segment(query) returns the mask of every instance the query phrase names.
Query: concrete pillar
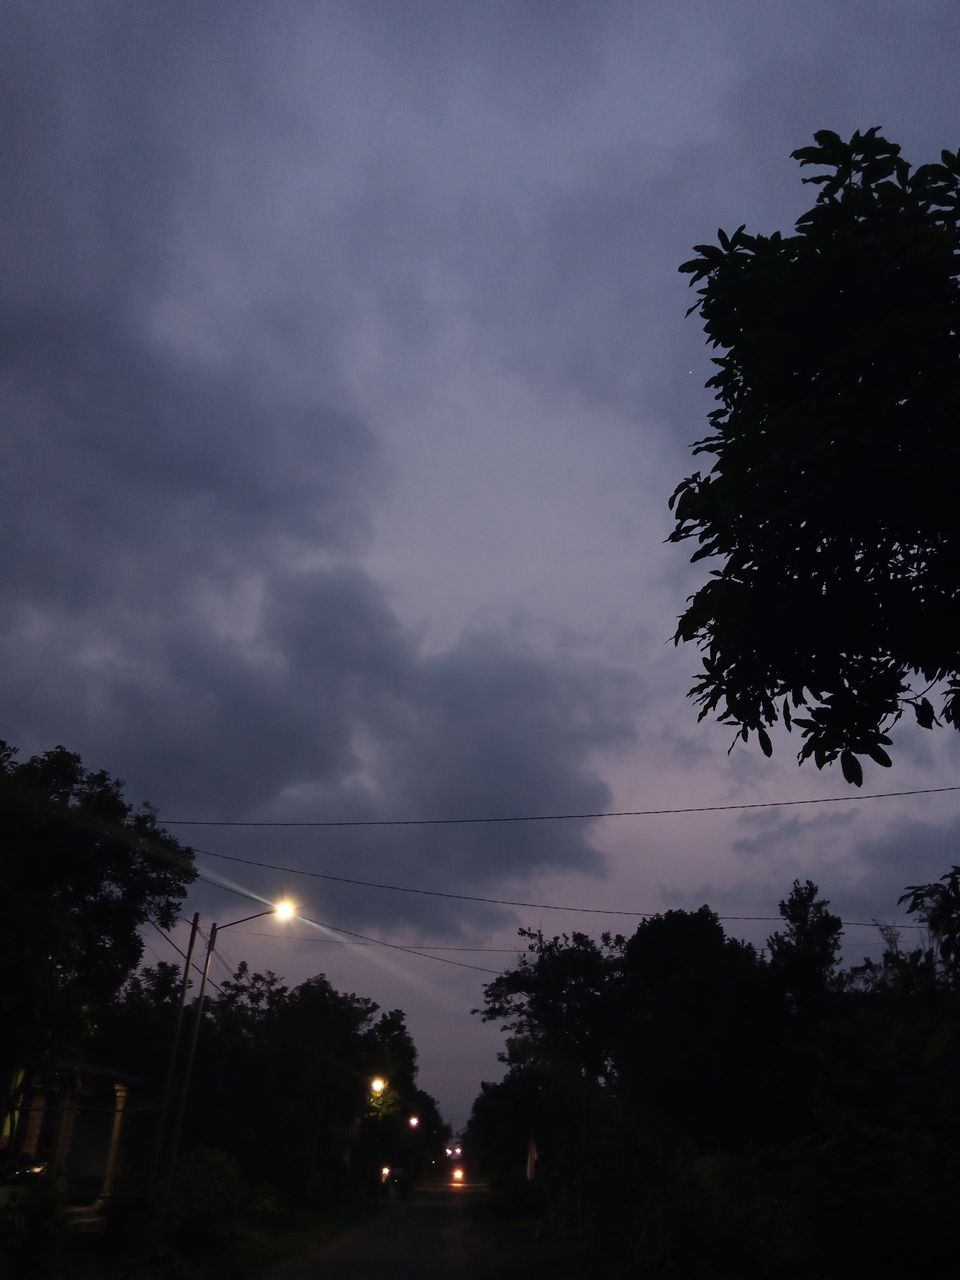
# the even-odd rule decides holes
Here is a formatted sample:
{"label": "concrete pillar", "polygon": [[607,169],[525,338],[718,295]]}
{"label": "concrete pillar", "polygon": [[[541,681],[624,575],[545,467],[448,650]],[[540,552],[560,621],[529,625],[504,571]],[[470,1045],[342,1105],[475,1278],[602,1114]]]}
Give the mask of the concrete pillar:
{"label": "concrete pillar", "polygon": [[58,1172],[63,1170],[71,1149],[78,1110],[75,1090],[71,1088],[60,1093],[61,1106],[57,1119],[53,1148],[50,1161],[50,1169]]}
{"label": "concrete pillar", "polygon": [[117,1165],[123,1114],[126,1103],[128,1091],[126,1086],[115,1082],[115,1108],[106,1165],[103,1182],[99,1198],[100,1203],[107,1201],[112,1193]]}
{"label": "concrete pillar", "polygon": [[46,1104],[46,1095],[41,1092],[34,1092],[31,1098],[22,1141],[20,1145],[22,1154],[36,1158]]}

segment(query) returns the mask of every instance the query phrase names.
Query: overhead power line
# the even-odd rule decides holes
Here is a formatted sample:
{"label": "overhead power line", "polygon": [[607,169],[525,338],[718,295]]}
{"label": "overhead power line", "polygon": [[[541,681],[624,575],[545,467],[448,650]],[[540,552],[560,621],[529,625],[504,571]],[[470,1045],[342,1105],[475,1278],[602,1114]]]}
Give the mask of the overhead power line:
{"label": "overhead power line", "polygon": [[402,945],[391,943],[305,916],[299,917],[308,922],[344,935],[370,943],[451,965],[499,976],[500,971],[459,961],[454,960]]}
{"label": "overhead power line", "polygon": [[915,789],[880,793],[846,794],[837,796],[727,804],[611,811],[455,817],[291,821],[264,821],[213,819],[163,819],[163,827],[178,825],[267,828],[327,828],[380,827],[545,822],[691,814],[736,811],[792,806],[858,802],[868,800],[948,793],[960,790],[960,784],[942,787]]}
{"label": "overhead power line", "polygon": [[[269,938],[275,941],[294,942],[302,942],[318,945],[340,946],[349,945],[375,945],[368,943],[349,943],[340,939],[325,938],[309,935],[269,932],[265,930],[236,930],[237,935]],[[515,954],[523,948],[518,946],[506,947],[472,946],[430,943],[417,943],[418,950],[435,952],[434,951],[481,953]]]}
{"label": "overhead power line", "polygon": [[[493,905],[500,905],[530,909],[620,916],[634,918],[649,918],[662,913],[646,911],[565,905],[502,899],[356,879],[223,854],[195,848],[196,853],[224,860],[300,876],[325,880],[359,887]],[[720,915],[717,919],[728,922],[782,922],[782,916],[742,915]],[[843,925],[875,927],[876,921],[844,921]],[[896,927],[907,928],[921,928],[925,926],[904,922]]]}
{"label": "overhead power line", "polygon": [[[154,921],[150,918],[149,922],[181,956],[185,961],[187,958],[187,953],[183,951],[173,938]],[[191,967],[202,976],[204,970],[194,962],[191,962]],[[220,986],[208,976],[207,982],[219,991],[221,990]]]}
{"label": "overhead power line", "polygon": [[[299,918],[322,928],[376,945],[418,956],[441,963],[492,974],[498,977],[498,971],[435,955],[406,946],[355,932],[341,927],[300,914]],[[229,887],[198,873],[199,879],[221,890],[242,898],[248,899],[249,895]]]}

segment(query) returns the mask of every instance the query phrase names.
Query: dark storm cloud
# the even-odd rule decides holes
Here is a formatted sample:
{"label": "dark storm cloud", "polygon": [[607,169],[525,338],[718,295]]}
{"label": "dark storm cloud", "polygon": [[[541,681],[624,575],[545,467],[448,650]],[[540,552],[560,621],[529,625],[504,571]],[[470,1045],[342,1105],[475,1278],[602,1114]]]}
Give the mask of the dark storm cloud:
{"label": "dark storm cloud", "polygon": [[[436,320],[421,297],[419,254],[433,224],[404,211],[398,163],[385,161],[368,190],[309,234],[296,227],[289,245],[262,220],[284,209],[266,189],[249,210],[230,202],[217,174],[272,175],[269,137],[283,108],[269,95],[269,55],[256,28],[256,9],[230,6],[228,23],[212,21],[213,7],[176,22],[165,5],[144,10],[137,23],[119,6],[22,6],[11,25],[14,62],[5,126],[17,182],[5,184],[1,213],[7,262],[0,299],[0,404],[4,418],[2,696],[6,737],[30,751],[62,742],[127,781],[131,799],[151,798],[167,816],[380,816],[604,808],[610,793],[592,769],[592,754],[630,740],[637,683],[598,664],[537,653],[501,629],[472,633],[442,652],[424,653],[359,560],[385,476],[374,429],[352,411],[338,367],[346,331],[370,300],[389,311],[402,342],[427,339]],[[582,826],[544,832],[479,828],[409,832],[387,842],[357,836],[321,850],[327,871],[479,890],[546,869],[600,870],[600,859]],[[329,890],[323,900],[344,919],[458,927],[500,917],[482,909]],[[316,841],[299,838],[271,848],[274,859],[317,866]],[[575,43],[553,36],[541,76],[555,77],[561,46],[576,64]],[[248,837],[219,843],[222,851],[260,848]],[[293,263],[283,255],[301,251],[313,236],[315,253]],[[238,285],[232,270],[237,256],[248,274]],[[296,119],[275,136],[298,138]]]}
{"label": "dark storm cloud", "polygon": [[269,396],[256,385],[206,373],[154,349],[92,310],[62,312],[7,310],[0,336],[0,388],[8,426],[2,532],[13,576],[5,579],[9,607],[37,605],[51,598],[78,611],[102,607],[106,596],[140,606],[173,590],[189,590],[190,576],[254,568],[282,544],[340,549],[353,543],[365,525],[377,453],[369,429],[324,405],[298,403],[275,387]]}
{"label": "dark storm cloud", "polygon": [[[380,818],[550,811],[559,806],[592,812],[609,806],[609,791],[589,767],[591,752],[630,741],[637,690],[632,680],[588,663],[537,656],[501,634],[472,635],[450,652],[424,657],[387,608],[379,588],[358,570],[288,572],[269,583],[243,636],[222,634],[199,614],[136,618],[113,611],[110,634],[100,647],[85,620],[7,638],[4,669],[15,674],[4,696],[12,723],[83,748],[91,762],[127,775],[134,796],[148,794],[168,817]],[[489,894],[491,885],[549,869],[601,870],[602,864],[581,824],[537,828],[489,826],[334,832],[241,832],[178,828],[180,834],[206,848],[354,877]],[[390,920],[452,929],[455,923],[492,918],[490,911],[424,898],[363,895],[324,886],[323,900],[341,922]],[[229,867],[250,888],[278,879]]]}
{"label": "dark storm cloud", "polygon": [[857,918],[904,919],[904,909],[896,903],[908,885],[924,884],[936,881],[960,861],[960,819],[940,824],[913,820],[894,823],[887,831],[856,843],[850,861],[850,881],[832,894],[835,909]]}
{"label": "dark storm cloud", "polygon": [[960,821],[928,822],[912,819],[886,819],[876,806],[850,804],[803,812],[768,810],[741,816],[736,825],[745,833],[731,842],[733,852],[750,860],[750,874],[722,891],[706,886],[692,893],[688,890],[672,895],[675,901],[687,903],[703,896],[719,909],[769,911],[774,902],[786,894],[793,879],[813,879],[835,912],[848,920],[904,920],[904,911],[897,901],[907,885],[935,881],[960,859]]}
{"label": "dark storm cloud", "polygon": [[[648,723],[666,725],[649,750],[703,774],[712,755],[725,784],[755,784],[760,776],[693,739],[694,717],[660,654],[691,573],[643,551],[667,532],[666,495],[690,467],[684,446],[705,429],[707,352],[676,264],[719,224],[785,225],[806,202],[787,152],[850,107],[850,127],[872,123],[872,84],[890,85],[897,48],[928,67],[927,101],[909,90],[882,123],[942,119],[949,40],[933,40],[950,8],[925,5],[908,21],[879,5],[881,35],[863,6],[816,6],[817,19],[743,5],[643,6],[587,3],[73,4],[8,5],[2,126],[8,177],[0,189],[0,394],[4,418],[3,731],[30,750],[62,739],[174,814],[450,813],[606,807],[594,759],[628,742],[640,689],[599,662],[573,663],[554,640],[530,650],[501,620],[535,593],[541,616],[595,635],[591,652],[635,652],[659,672]],[[474,887],[548,868],[596,868],[598,859],[583,829],[466,829],[325,847],[326,866],[343,869],[359,859],[370,878],[415,878],[424,869]],[[400,474],[430,519],[443,512],[452,555],[409,564],[410,508],[382,582],[363,569],[394,537],[385,499]],[[551,518],[571,538],[521,576],[533,529]],[[405,621],[433,610],[454,619],[429,647]],[[625,642],[612,598],[643,615],[644,645]],[[589,541],[600,607],[569,572]],[[459,527],[455,494],[482,489],[484,502]],[[578,513],[611,503],[612,522],[576,531]],[[861,27],[883,77],[856,69]],[[474,589],[470,570],[497,553],[494,600],[489,578]],[[609,469],[581,485],[581,461],[609,455]],[[637,578],[625,575],[628,537],[636,537]],[[831,48],[835,59],[804,76],[805,62]],[[314,847],[299,839],[279,852],[307,859]],[[535,428],[508,454],[514,423]],[[495,620],[463,637],[465,617]],[[555,471],[542,461],[556,429]],[[471,431],[489,446],[469,454]],[[550,421],[551,396],[567,413]]]}
{"label": "dark storm cloud", "polygon": [[[289,584],[268,631],[285,635],[278,649],[291,663],[289,685],[271,690],[284,722],[285,771],[256,813],[285,819],[445,817],[555,811],[557,806],[590,812],[610,806],[610,791],[589,766],[591,753],[630,742],[638,690],[634,679],[571,659],[550,659],[526,650],[500,633],[473,634],[445,654],[424,657],[395,624],[368,579],[334,574]],[[202,847],[332,875],[488,896],[492,885],[523,882],[540,871],[603,871],[586,824],[544,824],[220,832],[186,828]],[[490,908],[426,897],[369,892],[293,878],[292,888],[341,923],[390,920],[442,933],[512,918]],[[276,891],[277,875],[228,865],[226,871],[265,892]],[[307,747],[326,741],[333,747],[326,760],[309,759]],[[302,759],[292,759],[296,743],[302,743]]]}

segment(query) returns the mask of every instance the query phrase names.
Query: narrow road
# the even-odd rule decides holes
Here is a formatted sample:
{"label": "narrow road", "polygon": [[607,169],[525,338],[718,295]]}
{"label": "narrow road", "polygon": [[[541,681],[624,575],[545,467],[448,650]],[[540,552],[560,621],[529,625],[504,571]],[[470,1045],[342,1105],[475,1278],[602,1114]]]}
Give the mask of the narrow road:
{"label": "narrow road", "polygon": [[518,1227],[495,1223],[483,1211],[487,1195],[485,1188],[470,1185],[452,1188],[442,1187],[419,1189],[409,1200],[389,1204],[374,1219],[334,1240],[310,1259],[282,1265],[269,1273],[268,1280],[518,1280],[540,1274],[559,1275],[552,1258],[548,1270],[539,1269],[549,1261],[530,1234]]}

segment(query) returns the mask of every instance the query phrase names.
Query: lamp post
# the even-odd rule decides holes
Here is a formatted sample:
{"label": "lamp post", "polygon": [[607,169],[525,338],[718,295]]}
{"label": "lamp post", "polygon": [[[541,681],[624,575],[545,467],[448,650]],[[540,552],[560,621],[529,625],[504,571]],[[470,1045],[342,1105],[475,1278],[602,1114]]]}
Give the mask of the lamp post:
{"label": "lamp post", "polygon": [[291,920],[295,914],[295,905],[288,900],[282,900],[271,908],[231,921],[224,925],[212,924],[209,935],[199,991],[195,1007],[195,1015],[171,1145],[169,1164],[171,1172],[176,1164],[182,1128],[190,1085],[196,1048],[202,1016],[206,985],[210,970],[218,933],[230,927],[273,914],[280,921]]}
{"label": "lamp post", "polygon": [[157,1129],[149,1174],[148,1189],[152,1192],[158,1175],[172,1094],[174,1076],[183,1018],[186,996],[189,985],[190,970],[200,918],[199,913],[195,913],[192,920],[188,947],[186,953],[174,1031],[158,1116]]}

